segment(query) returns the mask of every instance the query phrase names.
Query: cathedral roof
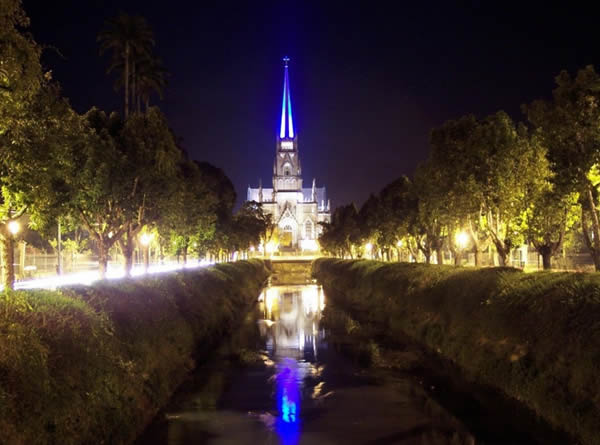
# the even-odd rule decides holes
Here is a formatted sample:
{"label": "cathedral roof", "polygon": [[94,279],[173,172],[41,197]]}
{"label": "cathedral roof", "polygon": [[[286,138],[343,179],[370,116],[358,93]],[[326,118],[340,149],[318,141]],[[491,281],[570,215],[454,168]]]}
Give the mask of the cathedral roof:
{"label": "cathedral roof", "polygon": [[[322,203],[326,203],[326,188],[324,187],[316,187],[315,189],[317,202],[321,207]],[[312,188],[303,188],[302,191],[303,197],[305,202],[310,202],[312,199]]]}
{"label": "cathedral roof", "polygon": [[[324,208],[327,203],[327,196],[325,187],[316,187],[315,190],[316,195],[316,199],[319,209]],[[259,202],[259,188],[253,188],[249,187],[247,191],[247,200]],[[273,202],[273,188],[262,188],[262,202]],[[301,192],[303,198],[303,202],[312,202],[312,188],[302,188]]]}
{"label": "cathedral roof", "polygon": [[280,139],[289,138],[293,139],[295,136],[292,113],[291,97],[288,67],[289,57],[283,57],[284,65],[284,79],[283,92],[282,105],[281,118],[280,131],[279,135]]}

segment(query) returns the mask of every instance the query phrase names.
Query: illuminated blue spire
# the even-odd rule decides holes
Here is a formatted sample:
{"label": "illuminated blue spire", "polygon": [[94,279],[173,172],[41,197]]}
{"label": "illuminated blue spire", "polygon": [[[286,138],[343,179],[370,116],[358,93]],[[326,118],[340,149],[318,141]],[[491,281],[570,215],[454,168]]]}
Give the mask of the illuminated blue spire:
{"label": "illuminated blue spire", "polygon": [[284,66],[284,84],[283,89],[282,110],[281,114],[280,137],[281,139],[286,138],[294,138],[294,130],[292,114],[291,96],[290,91],[288,68],[288,63],[290,59],[287,56],[283,58]]}

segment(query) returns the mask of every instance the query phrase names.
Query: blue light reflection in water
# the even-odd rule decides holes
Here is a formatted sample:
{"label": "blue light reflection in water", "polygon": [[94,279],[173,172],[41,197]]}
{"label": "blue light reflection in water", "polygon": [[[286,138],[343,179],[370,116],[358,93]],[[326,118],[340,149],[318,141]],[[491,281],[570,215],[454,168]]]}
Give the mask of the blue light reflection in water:
{"label": "blue light reflection in water", "polygon": [[274,380],[276,417],[272,427],[279,438],[280,443],[286,445],[295,445],[300,441],[302,424],[301,414],[302,394],[304,390],[305,378],[316,373],[315,363],[317,358],[317,339],[323,335],[318,329],[321,312],[324,307],[324,296],[320,287],[313,285],[303,286],[275,286],[267,288],[259,300],[261,309],[264,313],[264,318],[260,323],[261,333],[265,341],[266,349],[275,366]]}
{"label": "blue light reflection in water", "polygon": [[294,445],[298,443],[300,435],[300,392],[299,385],[301,378],[298,374],[298,364],[295,359],[285,358],[277,365],[278,371],[276,378],[276,395],[278,410],[278,418],[276,424],[276,431],[281,439],[281,443],[285,445]]}

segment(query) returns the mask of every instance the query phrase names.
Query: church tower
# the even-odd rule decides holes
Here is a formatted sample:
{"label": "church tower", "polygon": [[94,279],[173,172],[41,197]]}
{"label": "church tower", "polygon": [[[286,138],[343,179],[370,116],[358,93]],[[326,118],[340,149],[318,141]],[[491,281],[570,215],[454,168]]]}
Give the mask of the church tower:
{"label": "church tower", "polygon": [[[316,180],[312,180],[312,187],[303,188],[301,163],[299,158],[297,129],[294,124],[289,73],[289,57],[283,59],[284,65],[283,92],[281,110],[281,116],[277,115],[278,123],[278,131],[276,135],[275,159],[273,165],[273,188],[263,188],[260,178],[258,188],[248,187],[247,200],[259,203],[265,213],[270,214],[277,227],[277,245],[275,249],[281,252],[315,252],[319,249],[317,240],[322,228],[319,223],[330,222],[331,218],[330,209],[325,187],[317,187]],[[268,246],[262,246],[264,253]]]}
{"label": "church tower", "polygon": [[288,66],[289,62],[289,58],[284,56],[284,72],[283,93],[280,126],[276,144],[276,152],[273,173],[273,188],[274,194],[293,192],[300,192],[302,189],[301,166],[299,158],[297,139],[297,134],[294,127]]}

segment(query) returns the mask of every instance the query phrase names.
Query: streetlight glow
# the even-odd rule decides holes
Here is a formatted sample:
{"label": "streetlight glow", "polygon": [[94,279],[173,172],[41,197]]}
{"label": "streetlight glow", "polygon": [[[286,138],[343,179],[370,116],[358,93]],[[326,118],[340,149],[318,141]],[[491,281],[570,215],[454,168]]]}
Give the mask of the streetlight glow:
{"label": "streetlight glow", "polygon": [[153,238],[153,234],[143,233],[140,238],[141,245],[148,246]]}
{"label": "streetlight glow", "polygon": [[14,236],[20,231],[20,225],[17,221],[13,220],[9,222],[7,226],[9,232]]}
{"label": "streetlight glow", "polygon": [[369,242],[365,244],[365,249],[367,252],[371,252],[371,251],[373,247],[372,243]]}
{"label": "streetlight glow", "polygon": [[468,243],[469,239],[468,235],[464,231],[460,231],[462,232],[457,233],[455,238],[458,245],[461,249],[466,247]]}
{"label": "streetlight glow", "polygon": [[400,240],[396,243],[397,247],[402,247],[402,240]]}
{"label": "streetlight glow", "polygon": [[278,248],[279,247],[278,244],[273,241],[269,241],[266,245],[266,253],[270,253],[268,254],[275,252]]}

